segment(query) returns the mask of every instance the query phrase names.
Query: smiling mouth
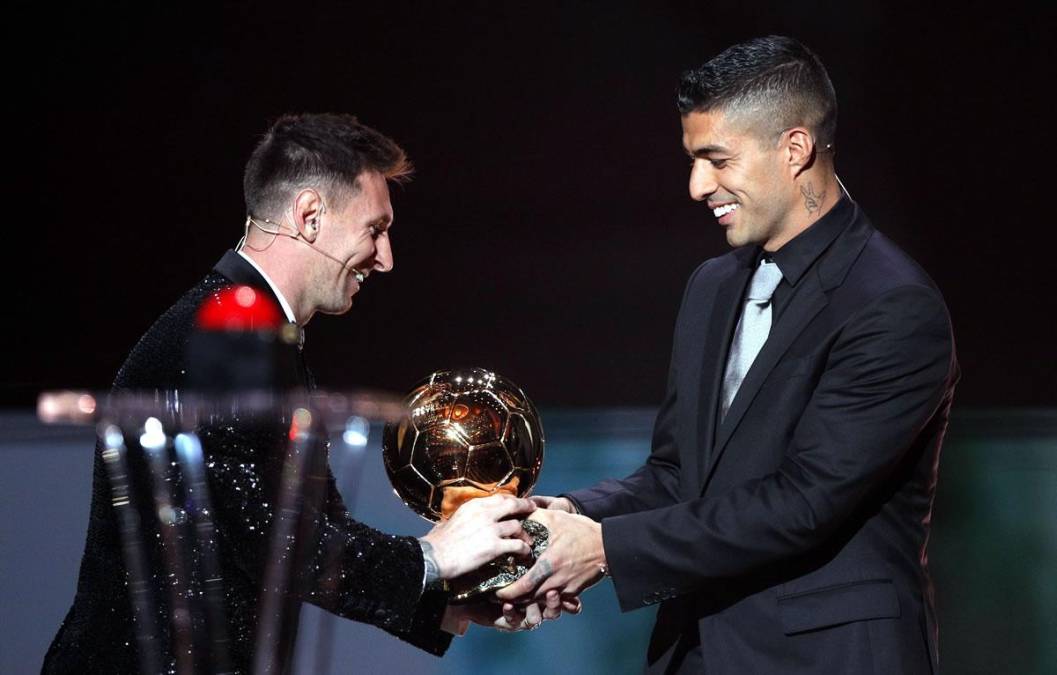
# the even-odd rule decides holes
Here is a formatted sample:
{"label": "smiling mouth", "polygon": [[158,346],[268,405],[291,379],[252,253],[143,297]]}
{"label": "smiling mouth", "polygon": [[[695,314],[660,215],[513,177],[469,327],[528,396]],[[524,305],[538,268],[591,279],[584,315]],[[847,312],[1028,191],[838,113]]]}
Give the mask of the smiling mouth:
{"label": "smiling mouth", "polygon": [[720,206],[713,208],[713,213],[716,218],[720,218],[732,212],[737,209],[739,205],[735,203],[731,203]]}

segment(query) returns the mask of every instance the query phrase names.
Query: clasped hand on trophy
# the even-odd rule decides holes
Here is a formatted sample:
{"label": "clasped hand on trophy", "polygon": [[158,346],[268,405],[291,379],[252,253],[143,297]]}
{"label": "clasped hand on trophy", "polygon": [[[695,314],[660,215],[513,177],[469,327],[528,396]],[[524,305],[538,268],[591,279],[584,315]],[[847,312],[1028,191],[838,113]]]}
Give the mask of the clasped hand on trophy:
{"label": "clasped hand on trophy", "polygon": [[[501,556],[511,555],[527,559],[531,558],[531,538],[522,527],[520,519],[542,511],[535,501],[503,494],[471,500],[453,513],[451,517],[440,522],[422,539],[432,546],[438,576],[445,580],[455,579]],[[454,634],[463,634],[470,622],[506,631],[530,630],[536,628],[545,620],[557,619],[562,612],[579,613],[582,608],[578,598],[555,589],[549,593],[542,593],[535,597],[517,597],[505,602],[492,597],[465,604],[449,605],[442,626]]]}
{"label": "clasped hand on trophy", "polygon": [[579,612],[581,608],[579,594],[600,580],[605,574],[606,564],[600,524],[578,513],[570,501],[564,498],[537,496],[528,500],[539,507],[528,518],[543,524],[549,532],[549,541],[546,549],[524,576],[505,588],[500,589],[494,594],[505,606],[529,607],[542,602],[550,606],[559,600],[568,612],[571,604]]}

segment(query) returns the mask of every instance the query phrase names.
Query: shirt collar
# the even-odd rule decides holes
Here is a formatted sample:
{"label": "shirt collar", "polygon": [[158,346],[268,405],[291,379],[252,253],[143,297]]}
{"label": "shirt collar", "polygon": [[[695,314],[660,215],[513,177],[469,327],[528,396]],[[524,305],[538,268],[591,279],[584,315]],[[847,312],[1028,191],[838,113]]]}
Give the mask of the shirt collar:
{"label": "shirt collar", "polygon": [[[790,285],[795,286],[806,272],[829,246],[841,231],[847,226],[854,211],[854,207],[850,198],[842,194],[837,203],[823,216],[776,251],[769,255],[778,266],[784,278]],[[765,253],[761,247],[751,261],[754,268]]]}
{"label": "shirt collar", "polygon": [[240,250],[235,252],[253,267],[261,276],[268,285],[278,301],[288,321],[291,323],[297,324],[296,318],[289,304],[280,290],[270,277],[264,271],[250,256]]}

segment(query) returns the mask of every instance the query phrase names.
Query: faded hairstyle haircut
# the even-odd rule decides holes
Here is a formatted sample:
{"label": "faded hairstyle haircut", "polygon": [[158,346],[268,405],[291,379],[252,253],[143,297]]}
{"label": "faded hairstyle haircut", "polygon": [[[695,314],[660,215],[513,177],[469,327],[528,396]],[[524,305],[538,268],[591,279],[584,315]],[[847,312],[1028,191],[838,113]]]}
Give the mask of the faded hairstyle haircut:
{"label": "faded hairstyle haircut", "polygon": [[836,132],[837,106],[834,88],[824,67],[817,55],[797,40],[781,36],[768,36],[747,41],[730,47],[698,68],[683,73],[679,87],[677,102],[680,113],[720,111],[741,122],[763,142],[775,142],[783,130],[802,125],[811,131],[819,150],[834,146]]}
{"label": "faded hairstyle haircut", "polygon": [[389,180],[400,181],[410,177],[412,167],[404,151],[393,141],[372,128],[362,124],[351,114],[315,114],[284,115],[275,122],[256,146],[245,167],[243,183],[245,201],[248,213],[258,217],[275,218],[299,190],[309,187],[319,188],[333,208],[343,208],[344,200],[359,192],[358,176],[367,171],[380,173]]}

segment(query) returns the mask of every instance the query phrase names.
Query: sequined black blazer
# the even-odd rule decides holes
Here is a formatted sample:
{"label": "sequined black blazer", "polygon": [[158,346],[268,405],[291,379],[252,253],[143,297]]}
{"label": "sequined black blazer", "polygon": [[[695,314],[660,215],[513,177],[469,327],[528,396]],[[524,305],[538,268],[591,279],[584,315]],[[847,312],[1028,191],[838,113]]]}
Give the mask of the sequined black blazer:
{"label": "sequined black blazer", "polygon": [[[322,498],[313,514],[315,528],[310,549],[297,564],[301,574],[294,584],[299,598],[344,617],[373,624],[433,654],[442,655],[452,639],[438,628],[447,601],[441,593],[421,593],[424,561],[415,538],[387,535],[354,520],[347,511],[324,462],[320,481]],[[249,672],[252,661],[259,589],[268,548],[268,534],[284,441],[282,429],[273,424],[270,428],[230,426],[200,429],[208,467],[207,478],[213,502],[217,552],[223,577],[230,655],[236,672]],[[93,479],[93,494],[86,542],[75,599],[46,656],[43,668],[44,673],[139,673],[133,613],[127,590],[128,580],[106,471],[97,445]],[[185,353],[197,309],[210,294],[233,283],[248,284],[271,295],[270,288],[251,265],[229,250],[212,271],[165,312],[138,342],[117,374],[114,384],[116,390],[170,390],[182,388],[186,375]],[[169,620],[163,585],[161,551],[153,550],[151,563],[158,587],[159,640],[165,669],[175,665],[168,633]],[[290,666],[297,615],[289,613],[280,637],[280,662]],[[297,380],[311,387],[311,376],[302,359],[297,360]],[[196,660],[196,672],[205,665]]]}

